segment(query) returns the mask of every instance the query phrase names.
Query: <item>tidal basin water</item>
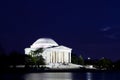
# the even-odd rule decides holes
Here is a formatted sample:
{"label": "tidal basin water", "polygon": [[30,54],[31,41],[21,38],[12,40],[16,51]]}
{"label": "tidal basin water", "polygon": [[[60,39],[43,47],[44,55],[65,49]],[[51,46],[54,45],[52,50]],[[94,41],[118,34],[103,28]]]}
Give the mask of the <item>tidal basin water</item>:
{"label": "tidal basin water", "polygon": [[120,80],[120,72],[82,72],[76,73],[78,72],[74,73],[76,72],[72,73],[74,72],[46,72],[44,73],[34,73],[20,74],[16,73],[18,74],[14,73],[10,73],[6,74],[7,73],[1,74],[0,75],[0,80]]}

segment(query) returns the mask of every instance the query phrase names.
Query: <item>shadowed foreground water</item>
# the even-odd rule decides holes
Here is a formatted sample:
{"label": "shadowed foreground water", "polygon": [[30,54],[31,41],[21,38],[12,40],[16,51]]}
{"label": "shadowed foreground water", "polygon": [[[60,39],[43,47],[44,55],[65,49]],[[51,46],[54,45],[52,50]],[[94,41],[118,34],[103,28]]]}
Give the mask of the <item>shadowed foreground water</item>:
{"label": "shadowed foreground water", "polygon": [[47,72],[49,73],[34,73],[20,74],[14,74],[16,73],[12,74],[14,73],[9,74],[11,73],[7,74],[0,74],[0,80],[120,80],[120,72],[93,72],[95,73],[88,72],[82,73],[84,72],[79,73],[81,72],[77,73],[67,72],[53,72],[55,73],[51,72],[53,73]]}

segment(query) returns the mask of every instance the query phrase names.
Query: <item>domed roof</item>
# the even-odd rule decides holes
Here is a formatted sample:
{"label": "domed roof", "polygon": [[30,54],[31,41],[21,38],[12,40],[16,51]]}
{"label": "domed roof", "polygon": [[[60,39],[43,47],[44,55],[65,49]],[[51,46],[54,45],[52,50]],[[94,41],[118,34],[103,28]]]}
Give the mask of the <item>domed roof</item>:
{"label": "domed roof", "polygon": [[32,48],[45,48],[54,46],[58,46],[58,45],[53,39],[47,38],[41,38],[39,39],[32,44],[31,47]]}

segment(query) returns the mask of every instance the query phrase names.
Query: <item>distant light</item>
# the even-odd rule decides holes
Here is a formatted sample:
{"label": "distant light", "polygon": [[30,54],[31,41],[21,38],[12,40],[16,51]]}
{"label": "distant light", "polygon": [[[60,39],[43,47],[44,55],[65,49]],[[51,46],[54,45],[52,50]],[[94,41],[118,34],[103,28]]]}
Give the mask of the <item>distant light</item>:
{"label": "distant light", "polygon": [[89,60],[92,58],[88,57],[88,61]]}

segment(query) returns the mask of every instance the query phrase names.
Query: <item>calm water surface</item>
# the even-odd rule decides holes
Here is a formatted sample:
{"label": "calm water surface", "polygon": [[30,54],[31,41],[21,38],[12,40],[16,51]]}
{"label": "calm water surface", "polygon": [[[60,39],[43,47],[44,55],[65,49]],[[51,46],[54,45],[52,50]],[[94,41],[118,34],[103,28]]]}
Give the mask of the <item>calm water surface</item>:
{"label": "calm water surface", "polygon": [[65,72],[53,72],[55,73],[51,72],[53,73],[47,72],[49,73],[34,73],[20,74],[14,74],[16,73],[12,74],[14,73],[9,74],[11,73],[7,74],[0,74],[0,80],[120,80],[120,72],[97,72],[99,73],[93,72],[94,73],[88,72],[84,72],[86,73],[80,72],[82,73],[78,72],[80,73]]}

